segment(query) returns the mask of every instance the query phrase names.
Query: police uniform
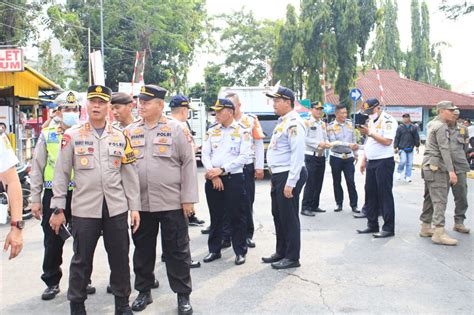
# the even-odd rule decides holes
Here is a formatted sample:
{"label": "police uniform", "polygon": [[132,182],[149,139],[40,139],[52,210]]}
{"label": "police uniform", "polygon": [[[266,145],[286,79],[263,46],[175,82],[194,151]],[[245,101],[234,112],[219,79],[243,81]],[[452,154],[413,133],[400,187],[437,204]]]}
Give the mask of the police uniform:
{"label": "police uniform", "polygon": [[[132,236],[135,247],[133,259],[135,276],[135,289],[140,292],[132,307],[135,311],[146,308],[147,300],[151,302],[150,290],[153,286],[156,255],[157,235],[161,224],[161,235],[168,279],[171,289],[180,296],[184,295],[189,296],[192,290],[190,271],[191,258],[190,254],[188,228],[188,219],[183,213],[182,204],[187,203],[193,204],[198,202],[197,173],[195,158],[190,135],[176,120],[172,120],[163,115],[154,126],[148,125],[144,119],[131,125],[126,129],[129,133],[136,157],[140,184],[141,208],[140,214],[141,222],[140,228]],[[145,85],[138,96],[140,100],[164,99],[167,90],[155,85]]]}
{"label": "police uniform", "polygon": [[[49,221],[53,211],[50,205],[53,194],[53,183],[54,169],[60,148],[64,130],[60,125],[48,127],[43,129],[36,144],[34,157],[32,161],[32,171],[30,176],[31,182],[31,199],[32,203],[42,203],[42,217],[41,224],[44,234],[44,246],[43,271],[41,278],[48,287],[43,294],[42,298],[46,300],[51,299],[59,292],[59,283],[62,276],[62,271],[61,269],[64,240],[51,229]],[[78,92],[71,91],[67,91],[59,95],[55,100],[60,107],[73,107],[80,106]],[[72,190],[74,186],[71,174],[71,178],[66,196],[66,205],[64,209],[64,213],[66,221],[66,225],[71,223],[71,206]],[[61,96],[66,94],[65,99]]]}
{"label": "police uniform", "polygon": [[[250,131],[252,147],[251,155],[245,164],[243,169],[244,179],[244,184],[246,193],[245,214],[247,219],[246,238],[247,245],[250,243],[253,238],[255,228],[253,218],[253,206],[255,198],[255,169],[259,169],[263,170],[264,166],[264,144],[263,142],[264,134],[257,116],[252,114],[247,114],[243,113],[241,117],[237,122]],[[224,240],[230,240],[231,232],[230,224],[227,218],[225,218],[224,229]]]}
{"label": "police uniform", "polygon": [[[212,180],[206,179],[205,190],[211,221],[208,243],[209,254],[204,258],[204,262],[209,262],[221,256],[224,218],[225,214],[229,219],[231,230],[232,247],[237,257],[243,257],[247,254],[246,237],[246,219],[245,210],[246,196],[243,169],[251,156],[251,138],[250,131],[243,125],[234,120],[228,127],[218,123],[211,125],[207,132],[202,151],[202,162],[206,170],[221,168],[224,173],[220,175],[224,188],[221,192],[213,188]],[[213,109],[217,111],[226,108],[235,109],[233,103],[227,99],[218,99]]]}
{"label": "police uniform", "polygon": [[[305,129],[304,122],[296,111],[292,110],[279,118],[272,135],[270,144],[267,150],[267,162],[271,175],[271,192],[272,212],[276,234],[276,256],[280,259],[276,260],[266,260],[263,257],[264,262],[273,262],[272,267],[279,269],[286,268],[289,266],[281,266],[277,264],[283,262],[298,268],[299,264],[301,242],[299,214],[299,195],[306,180],[308,175],[304,166],[305,144]],[[275,91],[265,94],[271,98],[279,98],[293,102],[295,99],[293,91],[284,87],[278,87]],[[287,198],[283,195],[285,186],[293,187],[293,198]]]}
{"label": "police uniform", "polygon": [[349,194],[350,206],[354,212],[357,212],[358,195],[356,190],[354,178],[355,171],[354,158],[357,158],[357,150],[353,152],[353,151],[348,145],[356,143],[356,138],[352,122],[347,118],[343,123],[339,123],[336,119],[327,126],[327,132],[328,138],[332,145],[330,152],[330,164],[332,173],[334,194],[337,207],[334,211],[342,211],[343,201],[343,190],[341,184],[341,173],[343,171]]}
{"label": "police uniform", "polygon": [[453,164],[457,177],[457,184],[452,186],[452,192],[454,196],[455,206],[455,214],[454,219],[455,225],[455,230],[459,229],[458,225],[463,225],[466,218],[465,214],[466,214],[468,207],[467,192],[467,184],[466,173],[470,171],[470,167],[466,156],[469,144],[469,136],[467,128],[461,124],[456,123],[455,125],[449,128],[450,135],[449,140],[450,141],[449,145]]}
{"label": "police uniform", "polygon": [[[317,120],[312,115],[304,121],[306,129],[305,146],[305,165],[308,172],[308,178],[304,190],[302,205],[302,214],[313,216],[312,212],[325,212],[319,208],[320,196],[323,184],[325,169],[325,148],[320,148],[320,143],[328,143],[328,139],[326,129],[326,124],[321,119]],[[321,108],[323,107],[320,102],[311,104],[312,108]]]}
{"label": "police uniform", "polygon": [[[61,148],[55,167],[53,183],[53,197],[51,203],[51,208],[65,209],[68,189],[71,176],[74,171],[75,190],[72,199],[72,228],[74,256],[71,261],[68,295],[71,305],[71,311],[81,312],[84,308],[84,302],[87,297],[86,289],[92,270],[94,253],[98,240],[102,233],[111,271],[110,282],[115,299],[116,307],[128,306],[128,298],[131,292],[129,260],[128,210],[140,210],[140,195],[138,177],[135,166],[133,152],[128,137],[120,130],[105,122],[105,129],[95,129],[89,121],[68,129],[62,137]],[[106,86],[94,85],[88,88],[87,99],[100,98],[106,101],[110,101],[111,90]]]}
{"label": "police uniform", "polygon": [[[370,119],[368,125],[369,135],[375,134],[392,141],[390,145],[384,145],[378,142],[373,137],[368,136],[364,147],[366,163],[366,179],[365,183],[367,212],[366,213],[368,223],[366,232],[375,233],[374,237],[385,237],[394,235],[395,225],[395,212],[393,194],[392,190],[393,186],[393,176],[395,164],[394,159],[394,145],[393,141],[396,135],[396,130],[398,125],[396,119],[387,113],[382,111],[378,117],[374,119]],[[380,105],[377,99],[372,98],[367,100],[364,105],[364,109],[369,111]],[[382,215],[384,223],[380,234],[378,220],[379,213]]]}

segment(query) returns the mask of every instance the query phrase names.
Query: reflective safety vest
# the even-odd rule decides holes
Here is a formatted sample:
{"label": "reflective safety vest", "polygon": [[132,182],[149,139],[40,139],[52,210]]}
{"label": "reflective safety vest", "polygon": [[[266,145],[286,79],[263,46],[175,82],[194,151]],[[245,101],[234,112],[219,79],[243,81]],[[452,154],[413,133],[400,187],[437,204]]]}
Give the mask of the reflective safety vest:
{"label": "reflective safety vest", "polygon": [[[45,128],[42,131],[46,144],[47,156],[47,160],[43,175],[44,181],[44,189],[52,189],[52,180],[53,182],[55,164],[57,160],[58,154],[61,147],[62,136],[63,136],[62,128],[57,126]],[[74,184],[71,179],[68,187],[72,188]],[[73,179],[73,173],[70,178]]]}

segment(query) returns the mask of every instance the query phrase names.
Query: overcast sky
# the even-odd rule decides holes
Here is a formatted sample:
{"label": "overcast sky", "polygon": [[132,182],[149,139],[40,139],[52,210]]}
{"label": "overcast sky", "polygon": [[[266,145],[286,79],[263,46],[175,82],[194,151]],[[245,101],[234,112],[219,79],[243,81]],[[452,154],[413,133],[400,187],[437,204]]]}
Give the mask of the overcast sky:
{"label": "overcast sky", "polygon": [[[445,80],[452,85],[453,90],[465,93],[474,93],[474,60],[473,56],[474,46],[472,35],[474,28],[474,14],[463,17],[454,22],[445,18],[444,14],[438,10],[440,0],[429,0],[428,4],[430,9],[431,43],[443,41],[451,45],[442,49],[443,63],[442,73]],[[214,0],[207,0],[207,9],[209,14],[216,14],[227,13],[232,10],[239,10],[244,6],[255,13],[256,17],[260,19],[276,19],[285,17],[287,4],[291,3],[299,10],[299,0],[234,0],[230,1]],[[399,7],[398,24],[400,34],[401,48],[404,52],[411,44],[411,25],[410,0],[398,0]],[[210,56],[203,54],[198,54],[195,63],[190,72],[189,79],[193,83],[203,80],[203,70],[208,61],[223,60],[217,56]]]}

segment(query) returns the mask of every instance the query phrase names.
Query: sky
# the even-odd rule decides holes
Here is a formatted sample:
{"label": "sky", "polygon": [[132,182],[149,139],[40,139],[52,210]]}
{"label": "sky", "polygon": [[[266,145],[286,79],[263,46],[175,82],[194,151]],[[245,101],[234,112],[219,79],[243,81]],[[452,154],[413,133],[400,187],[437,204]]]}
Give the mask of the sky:
{"label": "sky", "polygon": [[[446,42],[450,45],[442,49],[443,64],[442,69],[442,76],[451,85],[453,90],[462,93],[474,93],[474,60],[473,56],[474,46],[472,35],[474,28],[474,13],[460,18],[456,21],[448,20],[438,8],[442,0],[429,0],[428,4],[430,12],[430,39],[432,44],[438,42]],[[260,19],[277,19],[285,17],[287,4],[292,4],[299,10],[300,0],[207,0],[207,9],[209,14],[221,14],[239,10],[243,7],[254,12],[255,16]],[[411,23],[410,0],[398,0],[399,11],[398,18],[398,25],[400,36],[401,50],[405,51],[411,44]],[[209,61],[222,61],[224,57],[198,53],[189,74],[189,79],[191,83],[203,81],[203,69]]]}

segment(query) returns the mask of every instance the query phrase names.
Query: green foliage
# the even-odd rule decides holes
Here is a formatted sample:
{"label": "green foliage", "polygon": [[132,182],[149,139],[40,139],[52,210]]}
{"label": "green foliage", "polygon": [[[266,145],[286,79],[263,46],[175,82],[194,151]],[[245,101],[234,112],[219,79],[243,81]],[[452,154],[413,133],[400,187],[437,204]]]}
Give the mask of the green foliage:
{"label": "green foliage", "polygon": [[38,47],[39,51],[38,60],[39,58],[38,70],[44,75],[48,78],[62,87],[66,87],[66,83],[67,77],[63,64],[63,57],[59,54],[53,55],[51,48],[51,38],[49,38],[39,43]]}
{"label": "green foliage", "polygon": [[30,1],[26,0],[9,0],[0,2],[0,45],[10,45],[25,46],[29,40],[37,40],[38,32],[33,22],[37,20],[37,11],[40,11],[42,6],[49,1],[43,0],[34,0]]}
{"label": "green foliage", "polygon": [[439,7],[440,10],[445,12],[446,16],[450,19],[456,20],[460,17],[471,13],[474,12],[474,3],[464,0],[442,0],[441,4]]}
{"label": "green foliage", "polygon": [[204,72],[204,84],[200,83],[195,84],[190,90],[189,96],[195,98],[202,98],[202,100],[205,104],[207,108],[211,106],[216,102],[220,88],[224,86],[228,86],[232,85],[231,79],[230,79],[221,71],[224,65],[222,65],[212,63],[205,67]]}

